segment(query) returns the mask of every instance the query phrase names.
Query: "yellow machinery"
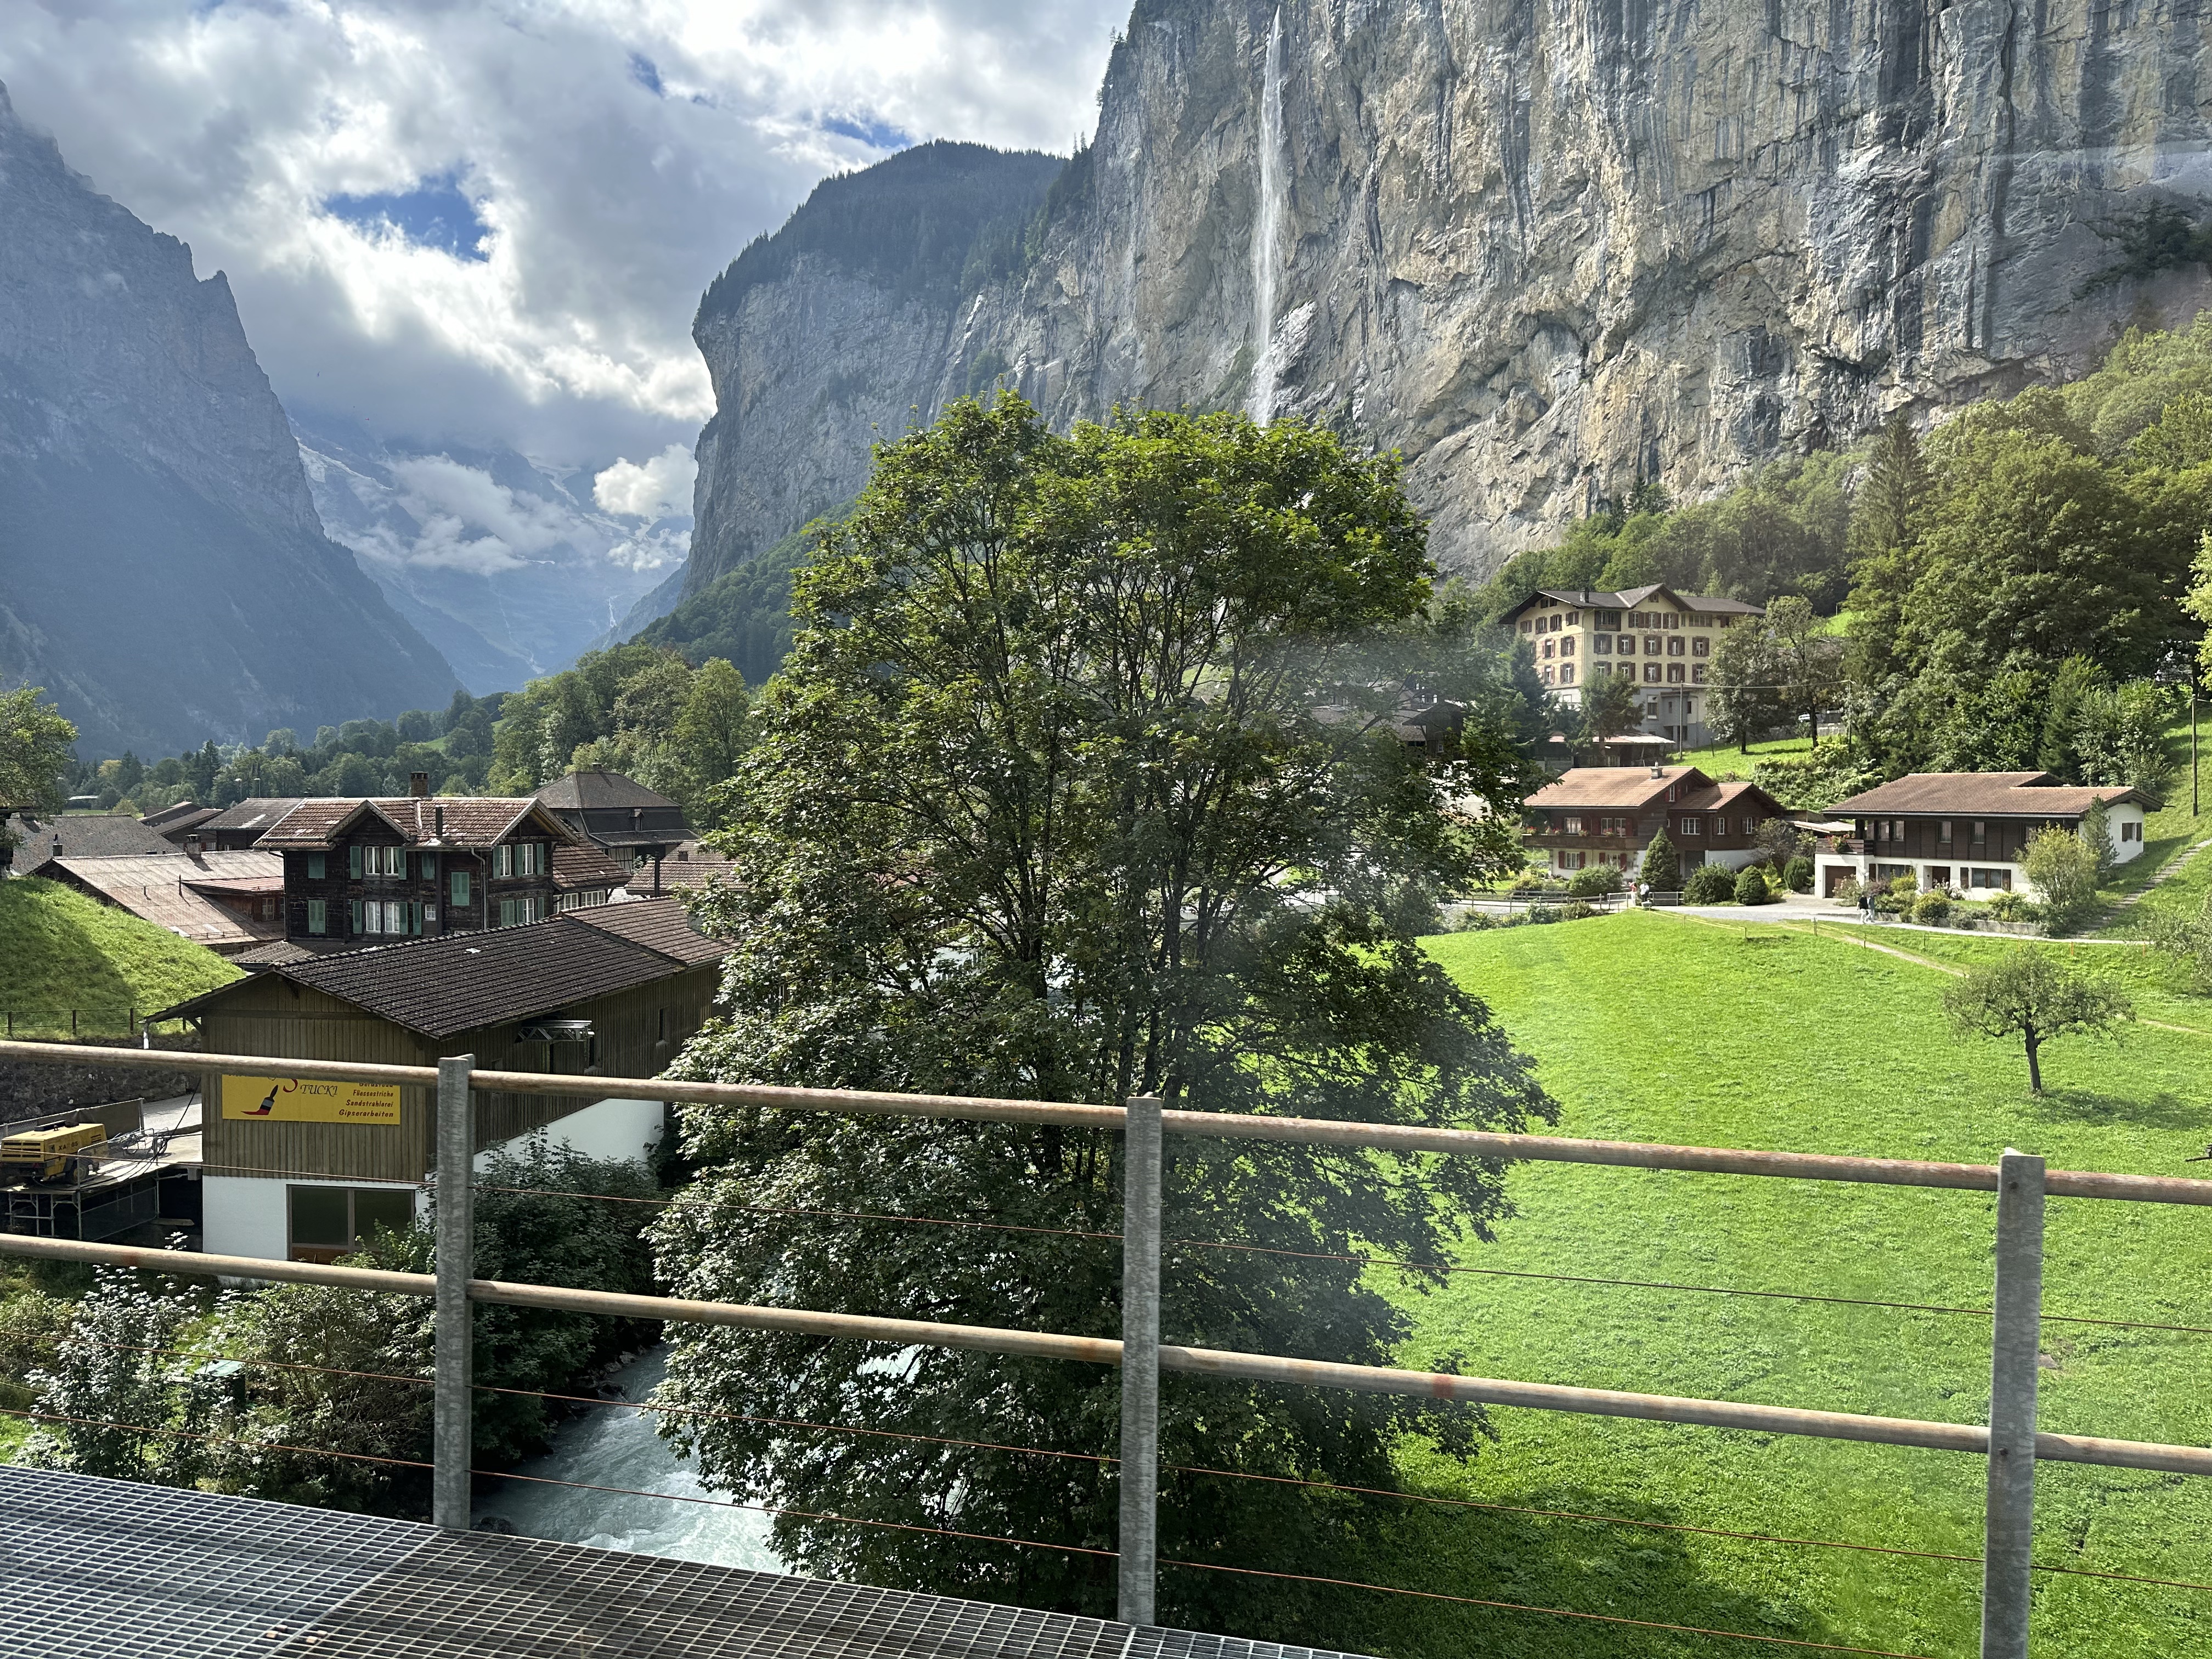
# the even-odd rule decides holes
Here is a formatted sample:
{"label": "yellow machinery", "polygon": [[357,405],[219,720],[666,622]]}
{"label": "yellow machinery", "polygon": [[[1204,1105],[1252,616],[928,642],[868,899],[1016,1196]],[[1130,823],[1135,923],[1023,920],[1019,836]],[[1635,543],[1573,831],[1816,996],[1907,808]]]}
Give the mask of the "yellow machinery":
{"label": "yellow machinery", "polygon": [[107,1139],[107,1131],[101,1123],[75,1124],[9,1135],[0,1140],[0,1175],[35,1181],[57,1179],[67,1174],[72,1156]]}

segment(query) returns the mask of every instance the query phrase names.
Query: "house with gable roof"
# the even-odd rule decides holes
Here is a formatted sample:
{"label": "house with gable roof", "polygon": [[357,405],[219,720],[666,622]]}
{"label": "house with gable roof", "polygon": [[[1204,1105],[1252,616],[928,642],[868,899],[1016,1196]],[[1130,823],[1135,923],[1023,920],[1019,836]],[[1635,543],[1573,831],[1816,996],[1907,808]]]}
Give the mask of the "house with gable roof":
{"label": "house with gable roof", "polygon": [[1563,703],[1579,707],[1583,692],[1594,680],[1607,676],[1632,679],[1639,689],[1644,731],[1688,749],[1707,744],[1711,659],[1717,635],[1732,625],[1764,615],[1762,607],[1717,596],[1681,594],[1661,583],[1622,591],[1540,590],[1504,615],[1500,622],[1529,640],[1541,681]]}
{"label": "house with gable roof", "polygon": [[425,777],[416,774],[416,793],[397,799],[311,799],[300,801],[258,836],[256,848],[283,859],[285,938],[309,950],[338,949],[392,939],[479,932],[538,921],[574,903],[603,902],[627,880],[627,870],[532,798],[432,798]]}
{"label": "house with gable roof", "polygon": [[2115,863],[2129,863],[2146,850],[2146,816],[2160,804],[2142,790],[2119,786],[2069,787],[2046,771],[1910,774],[1838,802],[1829,809],[1831,817],[1850,823],[1853,834],[1823,836],[1814,859],[1819,892],[1833,896],[1848,881],[1864,886],[1909,876],[1920,889],[1954,890],[1977,898],[2001,890],[2033,893],[2025,866],[2027,843],[2039,830],[2057,829],[2077,834],[2094,805],[2106,807]]}
{"label": "house with gable roof", "polygon": [[1709,862],[1736,870],[1763,857],[1755,836],[1765,819],[1787,816],[1786,810],[1755,784],[1741,781],[1716,782],[1695,767],[1573,768],[1524,801],[1523,843],[1527,850],[1545,859],[1554,878],[1565,878],[1581,868],[1611,865],[1632,880],[1647,847],[1662,828],[1676,849],[1683,873]]}

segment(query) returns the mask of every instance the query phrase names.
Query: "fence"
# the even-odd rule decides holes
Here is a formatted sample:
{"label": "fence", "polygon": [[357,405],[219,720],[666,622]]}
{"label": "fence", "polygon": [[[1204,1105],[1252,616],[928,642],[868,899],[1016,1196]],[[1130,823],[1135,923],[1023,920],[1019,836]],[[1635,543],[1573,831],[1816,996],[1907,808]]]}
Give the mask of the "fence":
{"label": "fence", "polygon": [[71,1039],[83,1036],[138,1037],[143,1025],[134,1005],[112,1005],[89,1007],[14,1007],[0,1009],[0,1030],[8,1041],[23,1037],[58,1037],[65,1032]]}
{"label": "fence", "polygon": [[[0,1253],[434,1297],[435,1302],[434,1521],[451,1528],[470,1524],[470,1302],[1114,1364],[1122,1369],[1118,1613],[1127,1623],[1151,1624],[1157,1565],[1158,1378],[1161,1370],[1971,1453],[1986,1459],[1982,1652],[1984,1659],[2026,1659],[2032,1573],[2030,1550],[2037,1462],[2052,1461],[2212,1476],[2212,1449],[2044,1432],[2036,1425],[2045,1196],[2212,1206],[2212,1180],[2047,1170],[2043,1158],[2008,1150],[1996,1166],[1632,1143],[1167,1109],[1148,1097],[1121,1107],[475,1070],[465,1055],[432,1068],[198,1054],[198,1066],[435,1087],[437,1101],[438,1246],[433,1275],[169,1252],[0,1235]],[[1344,1364],[1159,1343],[1162,1136],[1168,1133],[1218,1139],[1996,1193],[1990,1424],[1926,1421]],[[1106,1339],[512,1284],[471,1278],[471,1090],[597,1098],[629,1094],[684,1103],[1094,1127],[1125,1137],[1122,1339]],[[0,1043],[0,1058],[174,1067],[179,1054]],[[1695,1632],[1815,1647],[1740,1632]],[[1533,1607],[1522,1610],[1641,1623]]]}

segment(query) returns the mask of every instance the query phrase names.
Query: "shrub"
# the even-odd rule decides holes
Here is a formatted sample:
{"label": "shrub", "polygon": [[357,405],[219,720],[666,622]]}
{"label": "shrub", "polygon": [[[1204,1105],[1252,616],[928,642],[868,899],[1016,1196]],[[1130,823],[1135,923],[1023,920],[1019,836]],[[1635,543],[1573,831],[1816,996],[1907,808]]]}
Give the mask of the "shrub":
{"label": "shrub", "polygon": [[1777,902],[1779,896],[1778,888],[1770,872],[1759,865],[1746,866],[1738,874],[1734,887],[1735,898],[1739,904],[1757,905]]}
{"label": "shrub", "polygon": [[1567,884],[1567,892],[1572,897],[1585,898],[1616,893],[1621,890],[1623,884],[1620,872],[1608,864],[1585,867],[1573,872]]}
{"label": "shrub", "polygon": [[1998,921],[2008,922],[2021,919],[2030,907],[2022,895],[2009,890],[2001,890],[1992,894],[1987,903],[1989,913]]}
{"label": "shrub", "polygon": [[1639,873],[1640,878],[1646,886],[1656,891],[1674,891],[1681,886],[1681,874],[1679,854],[1662,827],[1655,834],[1642,859]]}
{"label": "shrub", "polygon": [[1919,896],[1915,902],[1911,913],[1914,921],[1925,925],[1942,926],[1950,918],[1952,907],[1951,901],[1946,894],[1939,891],[1929,891]]}
{"label": "shrub", "polygon": [[1735,897],[1736,884],[1734,876],[1724,867],[1712,863],[1700,866],[1690,872],[1682,887],[1683,903],[1692,905],[1708,905],[1729,902]]}
{"label": "shrub", "polygon": [[2039,830],[2030,836],[2022,861],[2024,872],[2041,899],[2052,933],[2067,933],[2087,921],[2096,908],[2098,875],[2096,853],[2075,833],[2055,828]]}
{"label": "shrub", "polygon": [[1594,907],[1578,899],[1573,899],[1559,908],[1558,915],[1560,921],[1566,921],[1589,918],[1600,914]]}
{"label": "shrub", "polygon": [[1791,892],[1809,894],[1812,890],[1815,868],[1811,859],[1801,855],[1790,859],[1783,872],[1784,885]]}
{"label": "shrub", "polygon": [[1540,903],[1531,903],[1523,915],[1527,923],[1539,925],[1555,922],[1563,919],[1559,907]]}
{"label": "shrub", "polygon": [[1838,904],[1856,907],[1862,892],[1861,886],[1856,877],[1847,877],[1838,884],[1834,896]]}
{"label": "shrub", "polygon": [[1912,891],[1899,893],[1893,885],[1877,890],[1873,907],[1880,914],[1894,915],[1909,914],[1916,900],[1917,894]]}

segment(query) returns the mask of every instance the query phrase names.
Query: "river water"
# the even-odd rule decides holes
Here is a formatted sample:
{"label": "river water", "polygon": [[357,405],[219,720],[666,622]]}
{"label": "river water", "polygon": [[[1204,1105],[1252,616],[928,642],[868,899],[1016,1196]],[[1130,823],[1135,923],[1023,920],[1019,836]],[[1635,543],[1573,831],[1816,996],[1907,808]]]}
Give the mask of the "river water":
{"label": "river water", "polygon": [[[611,1406],[583,1409],[558,1430],[548,1454],[515,1467],[517,1474],[665,1495],[653,1498],[507,1480],[475,1504],[476,1522],[501,1522],[524,1535],[645,1554],[776,1572],[790,1571],[769,1548],[769,1516],[730,1505],[726,1496],[707,1492],[686,1461],[654,1431],[655,1413]],[[626,1401],[644,1399],[665,1375],[665,1351],[656,1346],[612,1375],[609,1381]],[[710,1503],[678,1502],[669,1498],[708,1498]]]}

